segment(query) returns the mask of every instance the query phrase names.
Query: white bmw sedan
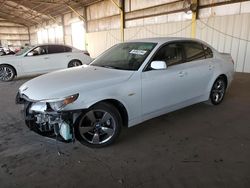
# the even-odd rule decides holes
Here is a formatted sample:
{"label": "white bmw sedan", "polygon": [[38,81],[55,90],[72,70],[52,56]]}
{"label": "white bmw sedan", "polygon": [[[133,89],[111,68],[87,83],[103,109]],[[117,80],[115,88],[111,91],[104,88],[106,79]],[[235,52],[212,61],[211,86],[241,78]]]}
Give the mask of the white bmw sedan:
{"label": "white bmw sedan", "polygon": [[25,120],[28,127],[32,130],[42,135],[50,137],[55,137],[64,141],[71,141],[76,138],[82,143],[92,147],[100,147],[108,145],[114,142],[118,136],[123,126],[131,127],[144,121],[187,106],[204,101],[209,101],[212,105],[217,105],[221,103],[230,84],[233,78],[233,62],[230,55],[226,54],[221,54],[204,42],[197,40],[185,38],[152,38],[132,41],[118,44],[105,52],[89,65],[72,68],[58,71],[41,76],[29,81],[21,86],[17,95],[17,103],[23,103],[25,108]]}
{"label": "white bmw sedan", "polygon": [[0,80],[5,81],[9,81],[13,80],[17,76],[21,76],[34,75],[41,74],[69,67],[78,66],[84,64],[88,64],[91,62],[91,58],[83,52],[70,46],[65,45],[53,44],[46,44],[33,47],[27,47],[23,49],[15,55],[8,56],[4,56],[0,57]]}

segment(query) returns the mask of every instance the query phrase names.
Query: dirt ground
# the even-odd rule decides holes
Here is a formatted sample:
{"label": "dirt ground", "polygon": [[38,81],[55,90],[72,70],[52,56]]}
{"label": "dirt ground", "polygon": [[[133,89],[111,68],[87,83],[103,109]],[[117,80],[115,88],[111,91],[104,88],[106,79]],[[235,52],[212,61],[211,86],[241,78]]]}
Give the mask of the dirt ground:
{"label": "dirt ground", "polygon": [[[118,141],[112,146],[101,149],[90,149],[77,142],[73,144],[57,143],[53,140],[42,137],[28,130],[23,121],[20,111],[20,107],[14,101],[18,87],[28,79],[18,80],[8,83],[0,83],[0,187],[36,188],[41,187],[58,187],[62,188],[77,187],[133,187],[137,188],[142,187],[157,188],[155,187],[177,188],[181,187],[186,188],[207,188],[240,187],[250,188],[250,74],[241,74],[237,73],[222,105],[212,106],[201,103],[151,120],[131,128],[124,128]],[[58,147],[64,154],[58,155]]]}

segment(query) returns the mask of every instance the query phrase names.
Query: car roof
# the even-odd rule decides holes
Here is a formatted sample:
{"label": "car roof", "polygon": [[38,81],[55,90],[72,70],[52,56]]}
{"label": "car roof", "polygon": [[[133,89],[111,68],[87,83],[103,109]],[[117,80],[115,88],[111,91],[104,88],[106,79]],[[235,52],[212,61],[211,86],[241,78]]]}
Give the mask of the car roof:
{"label": "car roof", "polygon": [[204,42],[198,39],[191,38],[179,37],[158,37],[156,38],[149,38],[139,39],[127,41],[128,42],[145,42],[160,43],[164,43],[174,41],[184,41],[182,40],[194,41],[204,43]]}
{"label": "car roof", "polygon": [[76,49],[72,46],[63,44],[49,43],[45,43],[43,44],[38,44],[35,46],[33,47],[44,46],[53,46],[51,45],[55,46],[53,45],[58,46],[63,46],[68,47],[74,49]]}

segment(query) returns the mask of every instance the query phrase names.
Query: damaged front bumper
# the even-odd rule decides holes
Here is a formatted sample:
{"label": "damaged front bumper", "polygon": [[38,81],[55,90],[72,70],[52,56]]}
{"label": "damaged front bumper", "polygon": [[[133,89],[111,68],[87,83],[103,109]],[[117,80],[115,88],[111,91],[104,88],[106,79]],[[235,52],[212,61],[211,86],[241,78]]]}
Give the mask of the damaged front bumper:
{"label": "damaged front bumper", "polygon": [[74,127],[74,125],[77,120],[77,119],[81,113],[81,111],[56,111],[51,108],[50,103],[46,102],[36,101],[30,100],[27,96],[21,95],[18,93],[16,97],[16,103],[19,104],[23,104],[24,107],[23,112],[25,120],[26,125],[33,131],[43,136],[49,137],[52,138],[65,142],[71,142],[75,140]]}

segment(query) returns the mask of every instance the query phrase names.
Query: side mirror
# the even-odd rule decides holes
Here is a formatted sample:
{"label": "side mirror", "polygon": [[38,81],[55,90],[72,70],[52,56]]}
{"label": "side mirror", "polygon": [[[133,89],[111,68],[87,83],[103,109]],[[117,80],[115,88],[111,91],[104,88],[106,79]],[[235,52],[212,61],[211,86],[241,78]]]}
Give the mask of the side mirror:
{"label": "side mirror", "polygon": [[167,69],[167,66],[165,61],[152,61],[150,65],[151,68],[157,70],[162,70]]}

